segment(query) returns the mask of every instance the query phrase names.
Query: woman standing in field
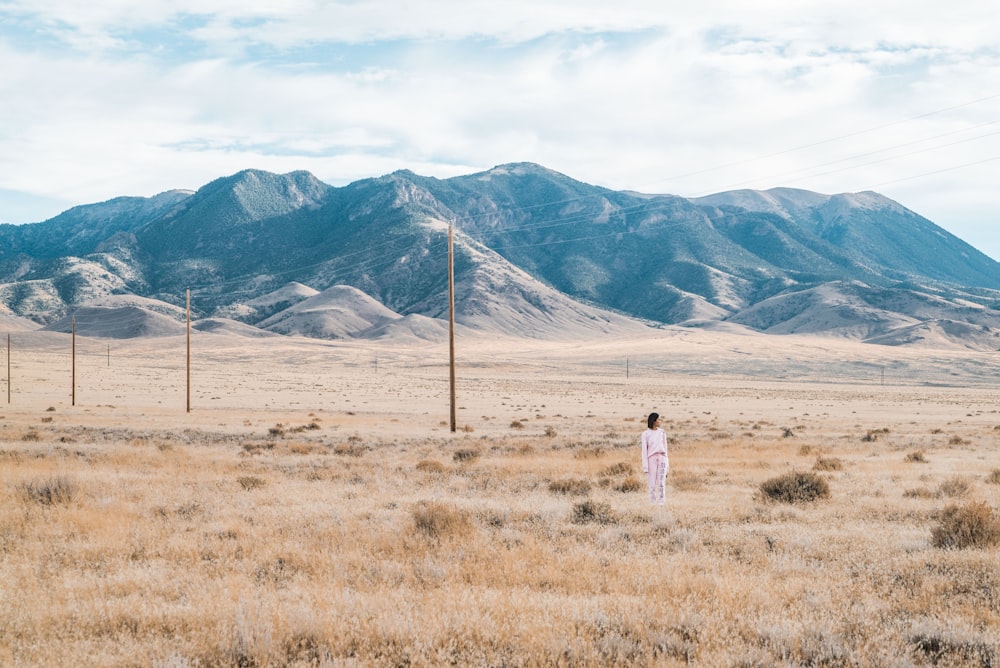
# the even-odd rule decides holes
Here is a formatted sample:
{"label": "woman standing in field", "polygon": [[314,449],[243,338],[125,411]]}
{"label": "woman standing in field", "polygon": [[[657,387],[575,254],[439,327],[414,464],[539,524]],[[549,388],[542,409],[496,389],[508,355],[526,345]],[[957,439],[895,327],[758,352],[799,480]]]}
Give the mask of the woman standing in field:
{"label": "woman standing in field", "polygon": [[665,505],[665,480],[669,470],[669,466],[666,434],[660,427],[660,415],[654,412],[647,417],[647,429],[641,434],[642,468],[648,477],[649,497],[652,504]]}

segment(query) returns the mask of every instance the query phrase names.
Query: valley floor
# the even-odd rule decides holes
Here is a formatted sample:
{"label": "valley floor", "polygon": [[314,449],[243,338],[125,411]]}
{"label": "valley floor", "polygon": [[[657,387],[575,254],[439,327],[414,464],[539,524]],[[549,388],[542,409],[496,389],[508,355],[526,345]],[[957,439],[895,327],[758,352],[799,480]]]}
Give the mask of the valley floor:
{"label": "valley floor", "polygon": [[[457,353],[457,433],[449,432],[448,348],[200,336],[193,338],[189,413],[184,340],[77,341],[75,380],[66,337],[13,341],[9,404],[0,397],[0,663],[5,665],[182,666],[510,665],[993,666],[1000,661],[1000,551],[997,546],[940,547],[956,511],[971,511],[986,535],[1000,523],[1000,369],[991,354],[888,348],[831,340],[674,330],[639,341],[460,341]],[[650,507],[637,451],[645,414],[661,412],[671,445],[667,506]],[[790,504],[768,499],[761,486],[791,472],[826,482],[830,497]]]}

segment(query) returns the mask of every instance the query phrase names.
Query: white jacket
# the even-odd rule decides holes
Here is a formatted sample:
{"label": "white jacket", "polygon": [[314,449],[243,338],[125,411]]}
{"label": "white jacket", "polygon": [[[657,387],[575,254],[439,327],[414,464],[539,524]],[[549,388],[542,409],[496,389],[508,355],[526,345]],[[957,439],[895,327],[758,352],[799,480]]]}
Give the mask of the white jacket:
{"label": "white jacket", "polygon": [[666,434],[662,429],[647,429],[643,432],[641,437],[642,459],[642,466],[643,472],[649,472],[649,456],[662,453],[666,461],[667,470],[669,471],[668,446],[668,442]]}

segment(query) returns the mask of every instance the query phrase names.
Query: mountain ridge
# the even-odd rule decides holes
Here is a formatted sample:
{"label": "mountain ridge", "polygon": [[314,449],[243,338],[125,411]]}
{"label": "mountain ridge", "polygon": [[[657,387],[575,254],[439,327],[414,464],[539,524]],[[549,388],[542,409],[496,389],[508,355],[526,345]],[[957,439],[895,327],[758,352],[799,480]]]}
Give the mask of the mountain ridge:
{"label": "mountain ridge", "polygon": [[[47,324],[110,296],[132,295],[177,306],[188,288],[198,317],[230,319],[266,329],[292,317],[299,302],[338,285],[360,291],[395,315],[380,326],[410,315],[441,319],[447,316],[447,235],[454,230],[457,322],[475,330],[524,336],[565,337],[635,331],[641,327],[724,321],[768,332],[804,331],[884,342],[894,329],[947,320],[1000,331],[1000,265],[945,230],[885,196],[873,192],[826,194],[790,188],[733,191],[696,198],[617,191],[591,185],[533,163],[513,163],[443,180],[403,170],[335,187],[302,170],[282,175],[251,169],[216,179],[195,191],[172,190],[149,198],[122,198],[76,207],[43,223],[0,227],[0,305],[11,314]],[[328,327],[297,326],[289,332],[313,331],[314,336],[361,336],[361,328],[338,329],[325,311]],[[841,314],[824,325],[823,308]],[[942,301],[934,310],[925,306],[931,296]],[[959,332],[961,327],[938,327],[935,332]],[[349,321],[358,311],[335,316]]]}

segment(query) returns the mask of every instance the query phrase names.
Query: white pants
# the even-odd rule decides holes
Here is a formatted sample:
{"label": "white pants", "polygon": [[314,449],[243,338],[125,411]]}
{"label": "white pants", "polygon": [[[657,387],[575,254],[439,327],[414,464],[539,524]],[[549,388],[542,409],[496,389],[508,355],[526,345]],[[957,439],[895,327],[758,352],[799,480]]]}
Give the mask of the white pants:
{"label": "white pants", "polygon": [[648,481],[650,502],[664,505],[665,501],[666,456],[657,454],[649,456],[648,461]]}

